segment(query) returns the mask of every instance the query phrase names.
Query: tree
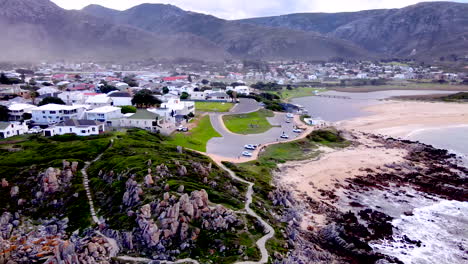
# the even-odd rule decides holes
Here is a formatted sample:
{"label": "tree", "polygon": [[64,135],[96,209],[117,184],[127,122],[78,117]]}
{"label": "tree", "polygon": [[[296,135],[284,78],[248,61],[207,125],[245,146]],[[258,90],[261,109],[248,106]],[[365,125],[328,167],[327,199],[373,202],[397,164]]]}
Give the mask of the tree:
{"label": "tree", "polygon": [[168,94],[169,92],[169,88],[167,87],[163,87],[162,92],[163,90],[163,94]]}
{"label": "tree", "polygon": [[11,84],[11,82],[9,78],[2,72],[0,75],[0,84]]}
{"label": "tree", "polygon": [[188,82],[192,83],[193,80],[191,75],[188,75]]}
{"label": "tree", "polygon": [[204,85],[208,85],[209,83],[209,81],[205,79],[204,79],[200,82]]}
{"label": "tree", "polygon": [[33,104],[35,104],[35,102],[36,98],[40,96],[38,92],[36,91],[31,91],[30,93],[30,97],[31,99]]}
{"label": "tree", "polygon": [[100,87],[99,89],[102,93],[106,93],[106,94],[110,92],[118,90],[116,87],[111,85],[105,84],[105,85]]}
{"label": "tree", "polygon": [[139,108],[155,106],[159,106],[162,102],[157,98],[153,96],[151,91],[147,89],[143,89],[143,90],[138,91],[134,96],[132,100],[132,104],[137,106]]}
{"label": "tree", "polygon": [[181,96],[180,97],[181,100],[185,100],[189,98],[191,96],[186,92],[182,92]]}
{"label": "tree", "polygon": [[57,97],[46,97],[39,103],[39,107],[40,106],[48,104],[58,104],[65,105],[66,103],[61,99]]}
{"label": "tree", "polygon": [[22,119],[25,120],[30,120],[32,118],[32,114],[30,113],[25,113],[22,115]]}
{"label": "tree", "polygon": [[9,110],[6,106],[0,105],[0,121],[8,121],[9,117]]}
{"label": "tree", "polygon": [[127,83],[130,87],[137,87],[139,86],[138,82],[134,79],[134,76],[127,76],[123,78],[123,82]]}
{"label": "tree", "polygon": [[137,112],[137,108],[133,106],[121,106],[121,113],[124,114],[131,113],[135,113]]}

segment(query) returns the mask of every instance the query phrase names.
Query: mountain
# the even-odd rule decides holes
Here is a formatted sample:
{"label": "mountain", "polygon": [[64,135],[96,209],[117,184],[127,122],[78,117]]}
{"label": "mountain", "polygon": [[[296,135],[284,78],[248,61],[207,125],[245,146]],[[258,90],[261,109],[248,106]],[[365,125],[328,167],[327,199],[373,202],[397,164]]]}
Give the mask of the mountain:
{"label": "mountain", "polygon": [[214,60],[229,57],[229,54],[210,41],[190,34],[172,34],[168,35],[152,33],[126,25],[117,25],[103,19],[78,11],[72,11],[64,10],[48,0],[0,0],[0,25],[3,35],[0,41],[0,49],[4,51],[0,55],[0,60],[30,61],[42,59],[57,59],[128,60],[152,57],[167,58],[185,57],[192,58],[202,57],[208,60]]}
{"label": "mountain", "polygon": [[86,7],[82,11],[88,14],[105,19],[113,23],[132,26],[147,31],[160,34],[191,34],[213,42],[234,57],[241,58],[268,59],[328,59],[334,57],[358,58],[367,57],[369,53],[349,42],[336,39],[312,32],[306,32],[288,29],[272,28],[225,20],[208,15],[185,11],[172,5],[152,4],[143,4],[124,11],[117,11],[94,5]]}
{"label": "mountain", "polygon": [[402,57],[414,56],[418,58],[436,58],[453,54],[464,56],[468,53],[468,8],[468,4],[448,2],[426,2],[399,9],[378,10],[344,13],[307,13],[241,20],[239,22],[276,28],[282,28],[322,33],[328,36],[352,42],[368,50],[382,55]]}

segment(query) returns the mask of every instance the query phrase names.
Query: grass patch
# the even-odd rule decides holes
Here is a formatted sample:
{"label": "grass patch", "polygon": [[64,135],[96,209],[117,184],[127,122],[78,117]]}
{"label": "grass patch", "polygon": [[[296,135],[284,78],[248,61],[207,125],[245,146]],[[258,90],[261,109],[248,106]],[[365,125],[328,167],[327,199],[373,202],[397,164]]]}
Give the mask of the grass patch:
{"label": "grass patch", "polygon": [[324,92],[327,90],[322,88],[304,87],[300,87],[298,88],[294,88],[291,90],[286,89],[288,88],[284,88],[280,91],[275,91],[271,92],[281,97],[282,100],[288,101],[294,98],[305,97],[314,95],[314,92]]}
{"label": "grass patch", "polygon": [[202,112],[229,112],[232,108],[235,105],[231,103],[215,102],[195,102],[195,106],[197,111]]}
{"label": "grass patch", "polygon": [[204,116],[198,121],[198,125],[193,128],[193,129],[186,133],[181,133],[177,132],[173,134],[171,139],[169,139],[169,143],[177,146],[181,146],[187,148],[203,152],[206,152],[206,145],[208,141],[212,138],[217,137],[222,137],[212,126],[209,116]]}
{"label": "grass patch", "polygon": [[267,119],[267,117],[273,117],[274,113],[271,111],[262,109],[256,112],[246,114],[228,115],[223,116],[223,120],[225,125],[226,125],[227,129],[234,133],[243,134],[255,134],[264,133],[274,126],[272,126]]}

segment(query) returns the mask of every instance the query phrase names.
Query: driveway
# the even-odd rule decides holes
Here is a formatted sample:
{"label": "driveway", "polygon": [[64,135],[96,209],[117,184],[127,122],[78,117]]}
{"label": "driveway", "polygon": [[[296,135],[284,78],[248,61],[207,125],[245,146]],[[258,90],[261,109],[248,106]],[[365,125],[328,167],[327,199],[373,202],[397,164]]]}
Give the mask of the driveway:
{"label": "driveway", "polygon": [[242,152],[245,151],[244,145],[249,144],[263,144],[286,141],[287,140],[279,138],[284,131],[292,140],[301,134],[291,132],[294,128],[295,122],[287,123],[285,122],[286,118],[286,113],[275,113],[274,117],[267,119],[271,124],[279,127],[274,127],[264,133],[260,134],[242,135],[233,133],[227,130],[222,120],[222,114],[211,114],[210,117],[211,122],[215,130],[222,135],[222,138],[213,138],[207,142],[207,153],[210,154],[231,159],[240,157]]}

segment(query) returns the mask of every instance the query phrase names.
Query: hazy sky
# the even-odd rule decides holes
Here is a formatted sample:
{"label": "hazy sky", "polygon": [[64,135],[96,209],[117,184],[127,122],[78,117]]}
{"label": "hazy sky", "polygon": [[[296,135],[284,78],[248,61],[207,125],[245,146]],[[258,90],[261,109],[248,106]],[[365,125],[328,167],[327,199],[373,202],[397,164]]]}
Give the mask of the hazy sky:
{"label": "hazy sky", "polygon": [[[211,14],[221,18],[230,19],[234,19],[276,15],[301,12],[333,12],[354,11],[370,9],[389,8],[398,8],[424,1],[412,0],[51,0],[60,6],[67,9],[80,9],[90,4],[96,4],[115,9],[124,10],[143,3],[162,3],[175,5],[185,10]],[[456,2],[468,3],[468,0],[460,0]]]}

